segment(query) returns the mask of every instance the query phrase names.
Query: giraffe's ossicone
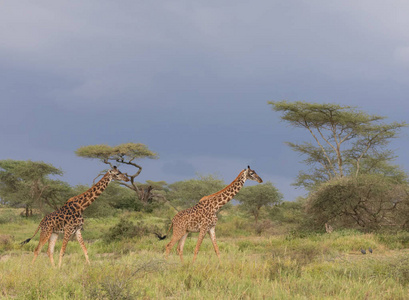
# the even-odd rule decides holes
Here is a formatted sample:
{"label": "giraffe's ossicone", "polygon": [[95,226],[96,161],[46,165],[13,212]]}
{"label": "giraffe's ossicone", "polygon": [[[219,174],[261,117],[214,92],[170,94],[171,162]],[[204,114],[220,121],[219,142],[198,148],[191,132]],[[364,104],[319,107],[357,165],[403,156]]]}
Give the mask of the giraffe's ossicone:
{"label": "giraffe's ossicone", "polygon": [[195,261],[201,244],[206,233],[209,233],[211,239],[217,256],[220,260],[219,250],[216,242],[215,227],[218,219],[216,214],[220,208],[232,199],[239,191],[243,186],[247,179],[256,181],[262,184],[262,180],[248,165],[248,168],[241,171],[240,173],[234,181],[223,189],[215,193],[204,197],[194,206],[185,210],[181,211],[172,219],[172,223],[169,230],[173,227],[173,234],[171,240],[166,247],[166,258],[168,256],[175,243],[179,241],[177,248],[178,253],[182,262],[183,262],[183,250],[184,244],[189,232],[199,232],[199,236],[194,253],[193,262]]}
{"label": "giraffe's ossicone", "polygon": [[53,256],[55,244],[59,233],[63,233],[64,236],[59,258],[59,267],[61,267],[63,256],[68,242],[71,236],[75,234],[80,244],[85,256],[87,262],[89,265],[89,260],[86,247],[82,238],[81,231],[84,221],[82,214],[85,209],[101,194],[112,180],[116,180],[129,181],[128,177],[120,172],[115,166],[103,176],[103,178],[88,190],[81,194],[71,198],[59,209],[45,216],[42,220],[33,236],[20,244],[28,243],[37,233],[41,228],[39,243],[34,252],[34,257],[32,262],[34,263],[44,244],[49,241],[47,253],[53,266],[54,266],[54,261]]}

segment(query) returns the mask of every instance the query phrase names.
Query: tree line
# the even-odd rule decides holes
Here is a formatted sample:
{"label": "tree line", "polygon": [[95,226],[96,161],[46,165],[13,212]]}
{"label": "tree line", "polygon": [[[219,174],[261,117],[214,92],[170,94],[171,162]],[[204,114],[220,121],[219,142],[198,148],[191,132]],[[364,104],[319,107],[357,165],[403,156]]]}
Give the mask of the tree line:
{"label": "tree line", "polygon": [[[144,183],[137,182],[136,177],[142,172],[142,166],[135,161],[145,158],[155,159],[159,157],[145,145],[138,143],[128,143],[115,146],[101,145],[92,145],[79,148],[76,153],[79,157],[97,159],[112,167],[113,164],[130,166],[133,172],[124,173],[130,179],[129,183],[117,182],[110,185],[92,206],[85,211],[85,215],[92,216],[104,216],[112,214],[113,208],[126,210],[151,212],[160,206],[168,205],[177,211],[190,207],[197,203],[202,197],[213,193],[224,188],[227,183],[213,175],[208,175],[169,184],[164,181],[157,182],[148,180]],[[33,209],[39,210],[41,214],[48,213],[59,208],[70,198],[87,190],[88,186],[82,185],[73,187],[62,181],[49,178],[60,175],[64,173],[50,164],[42,162],[7,160],[0,160],[0,203],[13,207],[19,207],[24,208],[24,215],[28,217],[33,215]],[[237,199],[242,210],[255,218],[255,222],[258,222],[261,209],[271,207],[278,204],[282,201],[282,196],[272,183],[268,182],[260,186],[252,186],[243,188]],[[100,176],[107,171],[102,170]]]}
{"label": "tree line", "polygon": [[[367,230],[377,230],[382,228],[409,229],[409,183],[407,174],[398,166],[392,163],[396,157],[393,151],[387,147],[391,142],[407,124],[403,122],[385,123],[385,117],[369,114],[354,107],[335,104],[321,104],[304,102],[270,101],[269,105],[280,114],[283,121],[308,133],[301,141],[291,141],[286,142],[289,147],[304,157],[303,163],[308,169],[299,172],[294,185],[305,188],[309,194],[292,203],[283,201],[283,196],[272,183],[244,187],[236,197],[241,210],[252,216],[257,224],[262,210],[270,210],[270,216],[277,219],[295,210],[301,227],[311,229],[323,228],[324,223],[329,223],[337,228],[359,228]],[[111,185],[96,203],[86,213],[94,215],[103,215],[116,208],[149,212],[162,205],[169,205],[177,211],[192,206],[202,197],[220,190],[227,184],[212,174],[169,184],[164,181],[148,181],[144,183],[137,182],[137,178],[142,171],[141,159],[158,159],[158,154],[150,150],[146,145],[138,143],[126,143],[115,146],[101,145],[91,145],[78,148],[75,153],[79,157],[98,160],[108,165],[125,165],[133,171],[126,174],[131,181]],[[62,181],[50,178],[63,175],[62,170],[43,162],[0,160],[0,198],[1,203],[11,206],[24,208],[24,216],[31,216],[34,208],[44,212],[56,209],[71,197],[87,190],[87,186],[72,186]]]}

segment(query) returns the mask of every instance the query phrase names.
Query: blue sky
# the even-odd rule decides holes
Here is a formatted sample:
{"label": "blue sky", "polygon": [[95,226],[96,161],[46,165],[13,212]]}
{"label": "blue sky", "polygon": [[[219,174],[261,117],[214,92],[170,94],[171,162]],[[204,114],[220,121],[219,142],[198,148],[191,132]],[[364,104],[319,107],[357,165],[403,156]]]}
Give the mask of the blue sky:
{"label": "blue sky", "polygon": [[[139,160],[144,169],[138,181],[153,180],[171,182],[193,178],[198,174],[216,174],[228,183],[248,164],[266,181],[271,181],[284,195],[286,200],[292,200],[306,192],[291,186],[302,167],[301,158],[285,145],[286,141],[299,142],[305,140],[306,134],[283,123],[267,102],[273,100],[301,101],[353,105],[369,113],[388,117],[387,122],[407,121],[409,76],[409,3],[405,1],[244,1],[85,1],[6,1],[0,3],[0,83],[1,99],[0,122],[0,159],[40,160],[61,168],[65,173],[61,179],[72,184],[89,184],[105,166],[99,162],[76,157],[74,151],[82,146],[96,144],[115,145],[128,142],[141,142],[160,155],[160,160]],[[399,157],[395,162],[409,172],[409,163],[405,150],[409,145],[407,128],[389,145]]]}

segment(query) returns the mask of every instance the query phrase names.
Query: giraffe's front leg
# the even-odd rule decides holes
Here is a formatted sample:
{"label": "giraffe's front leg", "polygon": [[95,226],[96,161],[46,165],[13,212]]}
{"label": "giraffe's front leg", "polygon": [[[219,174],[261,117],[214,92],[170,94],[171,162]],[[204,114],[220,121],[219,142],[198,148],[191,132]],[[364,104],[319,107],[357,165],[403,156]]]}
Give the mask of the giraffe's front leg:
{"label": "giraffe's front leg", "polygon": [[220,263],[220,255],[218,246],[216,242],[215,227],[213,227],[209,230],[209,234],[214,247],[215,252],[219,260]]}
{"label": "giraffe's front leg", "polygon": [[64,232],[64,236],[62,246],[60,251],[59,260],[59,268],[61,267],[62,263],[62,259],[64,255],[68,242],[72,234],[71,230],[65,230]]}
{"label": "giraffe's front leg", "polygon": [[82,237],[81,231],[80,229],[76,231],[76,236],[79,243],[84,253],[86,260],[86,261],[89,265],[90,263],[88,256],[86,247]]}
{"label": "giraffe's front leg", "polygon": [[195,262],[197,255],[198,251],[199,251],[201,244],[206,234],[206,230],[201,229],[199,235],[196,247],[194,252],[193,263]]}

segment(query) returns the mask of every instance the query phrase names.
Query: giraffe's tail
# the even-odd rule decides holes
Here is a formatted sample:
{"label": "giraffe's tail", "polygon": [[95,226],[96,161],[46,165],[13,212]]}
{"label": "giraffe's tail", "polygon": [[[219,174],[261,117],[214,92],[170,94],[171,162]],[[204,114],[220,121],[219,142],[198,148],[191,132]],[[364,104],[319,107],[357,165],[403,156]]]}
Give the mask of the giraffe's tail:
{"label": "giraffe's tail", "polygon": [[155,232],[155,234],[158,238],[160,240],[164,240],[166,238],[170,231],[173,225],[173,223],[171,223],[171,224],[166,234],[167,235],[162,236],[159,234]]}
{"label": "giraffe's tail", "polygon": [[36,235],[40,228],[40,224],[32,237],[27,239],[24,241],[19,244],[22,245],[23,245],[27,243]]}

